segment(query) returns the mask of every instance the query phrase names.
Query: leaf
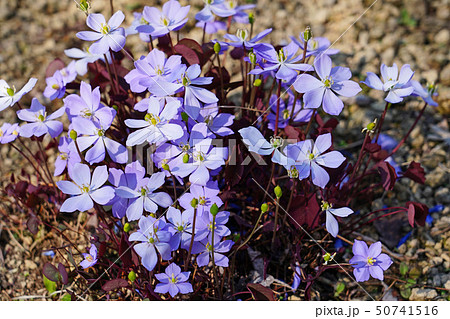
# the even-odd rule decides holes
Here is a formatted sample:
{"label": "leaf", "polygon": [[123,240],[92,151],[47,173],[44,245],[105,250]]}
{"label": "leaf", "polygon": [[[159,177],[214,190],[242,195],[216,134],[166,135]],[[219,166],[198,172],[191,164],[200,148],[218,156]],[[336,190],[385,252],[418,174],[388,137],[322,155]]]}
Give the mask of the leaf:
{"label": "leaf", "polygon": [[53,265],[47,262],[47,263],[44,264],[43,269],[43,273],[45,277],[54,282],[57,282],[60,278],[60,274],[57,268]]}
{"label": "leaf", "polygon": [[56,283],[50,280],[44,275],[43,274],[43,279],[44,285],[49,294],[51,294],[56,291]]}
{"label": "leaf", "polygon": [[414,228],[414,221],[417,225],[421,226],[425,226],[426,219],[429,211],[427,205],[421,203],[415,202],[408,202],[407,201],[406,206],[408,210],[408,220],[412,228],[413,226]]}
{"label": "leaf", "polygon": [[394,168],[387,162],[386,161],[382,161],[378,166],[378,170],[381,176],[383,186],[385,190],[392,190],[395,184],[397,177],[397,175]]}
{"label": "leaf", "polygon": [[62,298],[61,297],[61,301],[71,301],[71,295],[69,294],[64,294]]}
{"label": "leaf", "polygon": [[132,253],[130,248],[129,250],[129,246],[130,246],[124,233],[122,233],[119,249],[119,255],[124,267],[129,269],[132,265]]}
{"label": "leaf", "polygon": [[423,184],[424,184],[426,179],[425,176],[425,172],[420,163],[413,161],[412,161],[409,166],[407,170],[403,173],[403,176],[408,178],[418,183]]}
{"label": "leaf", "polygon": [[114,279],[107,282],[102,286],[102,289],[107,292],[117,289],[127,287],[128,285],[128,281],[124,279],[120,279]]}
{"label": "leaf", "polygon": [[407,274],[408,270],[408,265],[404,262],[403,261],[400,265],[399,270],[400,270],[400,274],[403,276],[405,276]]}
{"label": "leaf", "polygon": [[336,297],[340,295],[345,289],[345,284],[343,282],[339,282],[336,287],[335,293],[334,296]]}
{"label": "leaf", "polygon": [[27,221],[27,227],[30,232],[34,235],[36,235],[38,231],[39,220],[35,217],[37,216],[31,216]]}
{"label": "leaf", "polygon": [[411,295],[411,288],[403,288],[405,289],[401,289],[400,292],[401,296],[405,299],[409,299],[409,298]]}
{"label": "leaf", "polygon": [[65,66],[65,64],[61,59],[57,58],[56,59],[49,63],[49,64],[46,69],[45,74],[46,77],[52,77],[57,70],[60,70],[64,68]]}
{"label": "leaf", "polygon": [[65,285],[69,284],[68,283],[68,275],[66,270],[63,264],[61,263],[58,264],[58,269],[61,276],[62,282]]}
{"label": "leaf", "polygon": [[297,227],[307,224],[309,228],[313,228],[317,226],[319,222],[318,214],[320,209],[315,194],[312,194],[309,198],[302,196],[298,196],[294,197],[289,214],[291,215],[294,220],[290,219],[291,222]]}
{"label": "leaf", "polygon": [[197,53],[192,49],[182,44],[178,44],[174,46],[174,50],[175,52],[183,57],[189,65],[198,64],[200,64],[200,59]]}
{"label": "leaf", "polygon": [[250,283],[246,285],[248,289],[251,293],[254,299],[258,301],[275,301],[273,291],[269,288],[263,286],[260,284]]}
{"label": "leaf", "polygon": [[368,143],[366,144],[364,149],[369,153],[374,153],[380,151],[381,147],[379,144],[375,143]]}

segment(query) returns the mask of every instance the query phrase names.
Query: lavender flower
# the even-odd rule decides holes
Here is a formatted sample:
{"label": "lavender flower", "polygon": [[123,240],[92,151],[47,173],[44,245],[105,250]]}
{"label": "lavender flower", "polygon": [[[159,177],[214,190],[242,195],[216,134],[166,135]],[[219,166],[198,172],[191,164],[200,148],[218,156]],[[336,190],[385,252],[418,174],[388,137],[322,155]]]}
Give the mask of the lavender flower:
{"label": "lavender flower", "polygon": [[[126,37],[130,35],[139,33],[139,36],[142,41],[146,42],[150,42],[150,37],[149,33],[153,32],[155,30],[151,27],[149,25],[149,21],[148,21],[143,17],[143,13],[133,12],[134,19],[131,24],[126,30],[125,28],[125,35]],[[142,26],[145,25],[149,26],[149,27],[148,31],[151,31],[147,33],[145,33],[140,32],[136,29],[140,26]]]}
{"label": "lavender flower", "polygon": [[109,20],[107,24],[103,15],[94,13],[88,15],[86,22],[87,26],[95,31],[82,31],[77,33],[76,36],[82,40],[87,41],[96,41],[90,46],[89,51],[94,54],[105,54],[110,49],[115,52],[119,51],[124,47],[126,39],[125,38],[125,32],[123,28],[119,27],[125,17],[122,11],[117,11]]}
{"label": "lavender flower", "polygon": [[86,269],[93,266],[97,263],[98,259],[97,258],[97,250],[96,246],[92,244],[90,248],[90,249],[89,253],[83,253],[84,260],[80,263],[80,266],[84,269]]}
{"label": "lavender flower", "polygon": [[166,267],[165,272],[160,274],[155,274],[155,276],[161,283],[157,284],[154,290],[155,292],[164,294],[168,292],[174,298],[178,293],[185,294],[193,292],[192,286],[190,283],[186,282],[189,278],[190,272],[181,272],[181,268],[174,263],[172,263]]}
{"label": "lavender flower", "polygon": [[255,53],[260,51],[269,49],[271,47],[267,44],[257,43],[259,41],[272,31],[271,27],[257,34],[256,36],[249,40],[247,39],[249,36],[249,32],[246,30],[238,29],[235,35],[227,34],[223,37],[231,41],[228,45],[239,48],[244,48],[248,50],[252,48]]}
{"label": "lavender flower", "polygon": [[43,95],[51,100],[53,100],[57,98],[61,98],[64,96],[66,87],[61,73],[60,70],[56,70],[52,77],[50,77],[46,78],[46,81],[47,85],[43,93]]}
{"label": "lavender flower", "polygon": [[153,270],[158,261],[158,251],[164,261],[171,259],[171,247],[169,243],[171,236],[169,232],[164,230],[166,225],[166,223],[161,219],[156,219],[152,217],[148,217],[142,216],[139,221],[139,230],[131,234],[129,238],[130,241],[137,241],[141,242],[134,246],[134,249],[138,255],[142,258],[142,265],[149,271]]}
{"label": "lavender flower", "polygon": [[[209,261],[211,260],[213,248],[211,244],[211,238],[207,238],[199,242],[195,241],[192,250],[192,254],[199,254],[197,257],[197,266],[202,267],[208,265]],[[219,243],[214,242],[214,258],[216,266],[228,267],[229,259],[223,254],[230,250],[234,243],[232,240],[226,240]]]}
{"label": "lavender flower", "polygon": [[78,137],[76,141],[81,152],[92,146],[86,153],[85,160],[91,164],[100,162],[104,160],[107,151],[112,161],[118,163],[123,164],[127,162],[128,158],[128,153],[126,147],[111,138],[106,137],[106,132],[110,125],[102,126],[94,124],[92,121],[81,117],[73,118],[72,127],[79,135],[84,135]]}
{"label": "lavender flower", "polygon": [[136,199],[131,202],[126,211],[127,218],[129,221],[138,220],[142,215],[144,209],[149,212],[153,213],[157,211],[158,205],[164,207],[169,207],[172,203],[171,197],[166,193],[161,192],[155,193],[153,192],[163,185],[165,180],[165,173],[159,172],[154,174],[149,178],[143,178],[137,181],[135,188],[130,188],[135,185],[121,186],[116,189],[116,194],[123,198],[130,199]]}
{"label": "lavender flower", "polygon": [[76,195],[65,200],[60,209],[61,212],[73,212],[77,210],[82,211],[86,211],[93,208],[95,202],[101,205],[104,205],[110,201],[114,196],[114,189],[110,186],[106,186],[100,187],[108,180],[108,171],[106,165],[102,166],[96,167],[91,178],[91,173],[88,165],[79,163],[75,163],[72,170],[69,170],[69,175],[73,181],[61,181],[57,182],[57,186],[64,194]]}
{"label": "lavender flower", "polygon": [[20,128],[18,124],[16,123],[12,124],[8,123],[4,123],[0,128],[0,144],[6,144],[12,142],[19,136]]}
{"label": "lavender flower", "polygon": [[[63,51],[67,56],[71,58],[78,59],[77,61],[71,61],[75,63],[74,68],[78,75],[82,76],[86,74],[88,70],[88,64],[94,62],[98,60],[105,61],[103,54],[94,54],[88,50],[84,51],[77,48],[72,48]],[[108,63],[110,64],[112,63],[110,51],[106,53]]]}
{"label": "lavender flower", "polygon": [[217,21],[212,15],[209,20],[205,21],[198,21],[195,26],[205,30],[205,33],[210,34],[214,34],[221,30],[226,30],[227,26],[225,22],[221,21]]}
{"label": "lavender flower", "polygon": [[65,168],[72,169],[75,163],[80,163],[81,159],[76,148],[74,141],[66,137],[61,137],[59,143],[58,149],[59,153],[55,161],[55,169],[54,176],[58,176],[62,174]]}
{"label": "lavender flower", "polygon": [[227,136],[235,133],[228,126],[233,125],[233,121],[235,117],[234,115],[226,113],[219,113],[219,108],[216,103],[213,104],[208,104],[201,108],[199,115],[197,119],[200,122],[204,122],[212,133],[209,137],[214,137],[213,133],[220,136]]}
{"label": "lavender flower", "polygon": [[291,287],[294,292],[297,291],[298,288],[301,282],[301,270],[300,266],[297,261],[294,272],[294,277],[293,282]]}
{"label": "lavender flower", "polygon": [[314,60],[314,67],[316,72],[320,78],[320,80],[308,74],[300,74],[297,78],[293,85],[296,91],[300,93],[304,93],[303,100],[306,108],[317,108],[322,104],[325,112],[331,115],[339,115],[344,107],[343,101],[337,97],[335,93],[346,97],[350,97],[358,94],[361,90],[360,86],[355,82],[350,80],[351,76],[351,72],[349,68],[341,67],[336,67],[332,68],[331,58],[326,55],[322,55]]}
{"label": "lavender flower", "polygon": [[192,224],[193,220],[194,212],[192,208],[186,210],[182,213],[177,209],[173,207],[169,207],[167,214],[168,230],[172,235],[170,242],[172,250],[176,250],[181,246],[182,249],[188,250],[190,245],[192,230]]}
{"label": "lavender flower", "polygon": [[80,89],[80,96],[74,94],[68,95],[63,101],[70,121],[75,117],[82,117],[90,120],[103,126],[110,126],[116,114],[115,110],[100,103],[100,88],[96,87],[93,91],[90,85],[84,82],[81,82]]}
{"label": "lavender flower", "polygon": [[323,201],[321,207],[324,212],[325,210],[326,216],[326,228],[329,233],[334,237],[336,237],[338,233],[339,229],[338,223],[335,217],[334,216],[342,217],[346,217],[355,212],[348,207],[336,208],[332,208],[332,204],[331,204],[327,202]]}
{"label": "lavender flower", "polygon": [[313,67],[307,64],[301,63],[295,63],[302,59],[302,56],[294,57],[299,48],[293,41],[290,44],[282,48],[277,52],[273,46],[269,46],[268,48],[264,50],[258,51],[258,55],[263,58],[268,62],[264,64],[264,68],[257,68],[248,73],[251,74],[264,74],[270,72],[275,72],[275,78],[281,80],[289,81],[299,74],[297,71],[313,71]]}
{"label": "lavender flower", "polygon": [[249,10],[255,8],[256,6],[255,4],[237,5],[237,1],[235,0],[226,0],[223,2],[223,6],[228,10],[234,10],[235,12],[232,19],[238,23],[247,24],[249,23],[248,15],[249,14],[245,12],[245,10]]}
{"label": "lavender flower", "polygon": [[37,82],[37,78],[30,78],[30,80],[26,83],[22,89],[17,92],[14,86],[11,88],[4,80],[0,79],[0,111],[2,111],[8,107],[13,105],[17,102],[27,93],[31,91]]}
{"label": "lavender flower", "polygon": [[225,226],[228,221],[230,213],[226,211],[221,211],[216,214],[215,221],[213,225],[213,215],[208,212],[200,215],[197,221],[196,227],[196,231],[195,240],[200,241],[207,237],[211,238],[212,234],[212,230],[214,229],[214,241],[215,243],[219,242],[222,237],[230,235],[231,231]]}
{"label": "lavender flower", "polygon": [[[324,54],[327,55],[335,55],[340,51],[337,49],[330,49],[331,42],[326,38],[322,37],[313,37],[308,40],[306,50],[307,48],[306,56],[304,57],[309,57],[313,55],[319,57]],[[299,39],[295,38],[296,37],[291,36],[292,41],[296,43],[303,52],[304,48],[304,35],[303,31],[299,36]]]}
{"label": "lavender flower", "polygon": [[180,138],[183,134],[183,130],[179,124],[169,123],[177,114],[180,104],[178,100],[173,100],[167,104],[161,109],[160,103],[156,98],[152,97],[149,100],[148,110],[144,120],[128,119],[124,121],[126,125],[131,128],[135,128],[139,129],[128,136],[126,144],[129,146],[139,145],[145,142],[160,144],[168,140],[174,140]]}
{"label": "lavender flower", "polygon": [[313,183],[324,189],[329,180],[329,176],[325,169],[322,166],[330,168],[337,168],[345,161],[345,157],[338,151],[333,151],[323,154],[326,151],[331,147],[332,143],[331,138],[331,133],[319,135],[314,144],[310,139],[293,144],[288,145],[286,148],[287,157],[294,160],[296,162],[292,165],[296,170],[299,179],[301,180],[310,176],[311,175]]}
{"label": "lavender flower", "polygon": [[47,117],[46,108],[35,98],[33,98],[30,109],[24,109],[17,111],[18,118],[29,123],[22,126],[20,130],[20,136],[27,137],[35,136],[39,137],[47,133],[53,138],[57,137],[62,132],[63,128],[63,124],[55,119],[60,117],[65,113],[65,108],[63,107],[59,109],[52,114]]}
{"label": "lavender flower", "polygon": [[237,12],[233,9],[229,9],[224,6],[223,5],[224,0],[204,0],[204,8],[199,12],[195,15],[195,18],[200,21],[207,21],[214,17],[213,14],[214,14],[220,17],[228,17],[233,15]]}
{"label": "lavender flower", "polygon": [[383,272],[387,270],[392,263],[392,261],[389,256],[381,252],[381,242],[377,242],[372,244],[369,249],[365,242],[361,241],[355,240],[353,247],[353,251],[354,257],[350,259],[349,263],[355,268],[353,272],[357,281],[361,282],[369,280],[370,276],[379,280],[383,280]]}
{"label": "lavender flower", "polygon": [[201,216],[205,214],[209,214],[210,209],[213,204],[215,204],[219,207],[223,205],[223,202],[218,195],[220,191],[218,187],[218,182],[210,181],[204,186],[194,184],[190,186],[189,192],[184,193],[179,199],[179,203],[183,208],[188,209],[192,208],[191,203],[194,198],[197,199],[198,203],[196,208],[197,210],[197,215]]}
{"label": "lavender flower", "polygon": [[438,106],[438,102],[437,104],[433,99],[433,96],[437,96],[438,94],[436,91],[436,86],[432,84],[428,85],[425,90],[425,88],[423,88],[419,82],[411,79],[410,84],[414,89],[412,95],[416,95],[421,97],[425,102],[432,106]]}
{"label": "lavender flower", "polygon": [[[293,114],[293,122],[308,122],[312,116],[313,110],[311,109],[303,109],[302,105],[300,100],[296,100],[295,108],[293,104],[294,102],[294,96],[290,93],[288,101],[280,100],[280,104],[278,124],[278,128],[281,129],[285,128],[289,123],[291,114]],[[275,127],[276,117],[277,99],[278,99],[277,95],[273,94],[269,101],[270,108],[270,112],[267,116],[268,122],[269,120],[268,127],[270,130],[274,131]]]}
{"label": "lavender flower", "polygon": [[404,97],[408,96],[412,94],[414,90],[410,83],[410,81],[414,73],[408,64],[403,65],[399,74],[397,65],[394,63],[392,67],[389,67],[384,64],[381,65],[380,70],[383,79],[383,83],[378,76],[371,72],[367,72],[367,76],[366,80],[362,82],[371,88],[378,90],[381,90],[385,92],[389,92],[384,101],[391,103],[398,103],[402,101]]}
{"label": "lavender flower", "polygon": [[152,7],[145,6],[143,12],[143,18],[150,23],[147,25],[142,25],[137,27],[136,29],[138,32],[147,33],[151,34],[151,36],[156,38],[165,35],[171,31],[178,31],[186,24],[188,20],[187,15],[189,11],[190,7],[189,5],[184,7],[181,6],[178,1],[170,0],[164,4],[161,11],[156,8]]}

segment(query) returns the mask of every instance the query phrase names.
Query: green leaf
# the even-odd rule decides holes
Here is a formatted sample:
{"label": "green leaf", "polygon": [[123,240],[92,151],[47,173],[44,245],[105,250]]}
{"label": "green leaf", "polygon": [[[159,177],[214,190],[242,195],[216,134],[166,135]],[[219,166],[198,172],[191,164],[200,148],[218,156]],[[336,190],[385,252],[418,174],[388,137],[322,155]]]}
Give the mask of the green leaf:
{"label": "green leaf", "polygon": [[341,283],[338,283],[336,287],[334,296],[336,297],[340,295],[345,289],[345,284],[343,282],[339,282]]}
{"label": "green leaf", "polygon": [[43,274],[43,279],[44,285],[47,290],[49,294],[51,294],[56,291],[56,283],[50,280],[44,275]]}
{"label": "green leaf", "polygon": [[404,288],[406,289],[401,289],[400,292],[401,296],[405,299],[409,299],[409,298],[411,295],[411,288]]}
{"label": "green leaf", "polygon": [[409,273],[409,277],[413,278],[414,279],[415,279],[419,278],[421,274],[421,270],[417,268],[412,268]]}
{"label": "green leaf", "polygon": [[408,265],[404,262],[403,261],[400,265],[400,273],[403,277],[404,276],[407,274],[408,270]]}
{"label": "green leaf", "polygon": [[70,294],[65,294],[61,299],[61,301],[71,301],[71,297]]}

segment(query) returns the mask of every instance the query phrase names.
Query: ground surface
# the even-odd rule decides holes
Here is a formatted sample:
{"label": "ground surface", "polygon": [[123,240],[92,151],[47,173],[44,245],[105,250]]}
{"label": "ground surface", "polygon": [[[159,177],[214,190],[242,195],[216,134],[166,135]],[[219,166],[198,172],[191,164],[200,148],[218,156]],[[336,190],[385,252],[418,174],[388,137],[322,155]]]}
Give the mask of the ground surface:
{"label": "ground surface", "polygon": [[[397,232],[387,234],[379,230],[385,227],[381,224],[362,235],[374,240],[382,239],[392,250],[402,255],[408,266],[408,274],[401,278],[393,275],[399,271],[389,273],[382,288],[372,291],[380,298],[395,300],[399,298],[414,300],[447,298],[450,287],[450,193],[449,189],[450,171],[448,152],[450,141],[448,117],[450,113],[450,73],[449,32],[450,0],[423,1],[417,0],[364,1],[360,0],[327,0],[305,1],[283,0],[276,1],[260,0],[255,13],[257,30],[272,27],[276,30],[269,37],[273,43],[287,43],[289,35],[297,36],[307,25],[311,26],[314,35],[328,37],[341,52],[333,62],[351,68],[353,74],[363,80],[366,71],[378,72],[380,63],[410,64],[416,72],[415,79],[439,83],[439,109],[429,107],[403,149],[394,158],[400,165],[414,160],[422,163],[427,174],[426,185],[418,185],[406,179],[396,184],[395,189],[373,204],[374,208],[393,203],[404,203],[409,200],[421,201],[431,207],[443,205],[441,210],[435,208],[432,224],[413,231],[406,243],[396,249],[400,234],[405,234],[406,226]],[[57,56],[68,62],[62,50],[82,45],[75,35],[78,30],[86,30],[84,14],[77,10],[73,0],[24,0],[12,1],[0,0],[0,78],[20,88],[31,76],[39,79],[38,85],[25,100],[37,97],[45,102],[41,94],[45,85],[45,71],[47,64]],[[28,298],[45,295],[46,291],[42,282],[41,268],[46,261],[57,262],[59,257],[43,256],[42,250],[65,244],[55,233],[32,235],[26,229],[24,216],[14,211],[14,228],[2,218],[0,228],[0,288],[2,301],[18,297]],[[384,105],[376,92],[370,91],[370,98],[360,97],[350,100],[341,118],[345,122],[339,133],[350,132],[353,140],[360,139],[360,128],[380,114]],[[399,140],[411,125],[421,106],[417,101],[391,110],[387,117],[384,131]],[[17,170],[23,160],[9,147],[1,147],[0,183],[4,184],[9,178],[11,171]],[[136,1],[114,0],[115,9],[122,9],[126,14],[125,25],[131,24],[132,10],[142,5],[159,5],[160,1]],[[348,288],[338,299],[366,298],[354,285],[349,278],[342,277]],[[79,225],[75,219],[66,223],[74,229],[70,234],[83,250],[88,234],[76,234]],[[109,0],[93,0],[93,10],[109,15]],[[137,41],[137,36],[126,41],[134,51],[145,53],[145,47]],[[1,113],[0,123],[15,120],[15,115],[10,109]],[[401,281],[412,277],[417,281],[408,292]],[[194,29],[192,33],[200,40],[202,31]],[[190,14],[191,18],[199,8],[193,8]],[[389,291],[387,286],[399,279]],[[0,207],[9,215],[8,207]],[[202,1],[188,1],[195,5]],[[323,282],[333,285],[337,282]]]}

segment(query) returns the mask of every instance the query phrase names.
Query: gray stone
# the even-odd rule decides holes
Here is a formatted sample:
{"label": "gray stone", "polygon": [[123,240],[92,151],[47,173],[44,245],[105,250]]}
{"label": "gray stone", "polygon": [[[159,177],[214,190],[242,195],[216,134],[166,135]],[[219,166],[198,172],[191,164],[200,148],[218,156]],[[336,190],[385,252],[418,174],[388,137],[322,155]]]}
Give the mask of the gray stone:
{"label": "gray stone", "polygon": [[438,295],[435,289],[427,289],[413,288],[411,292],[411,295],[409,299],[411,301],[418,301],[431,300],[437,297]]}

